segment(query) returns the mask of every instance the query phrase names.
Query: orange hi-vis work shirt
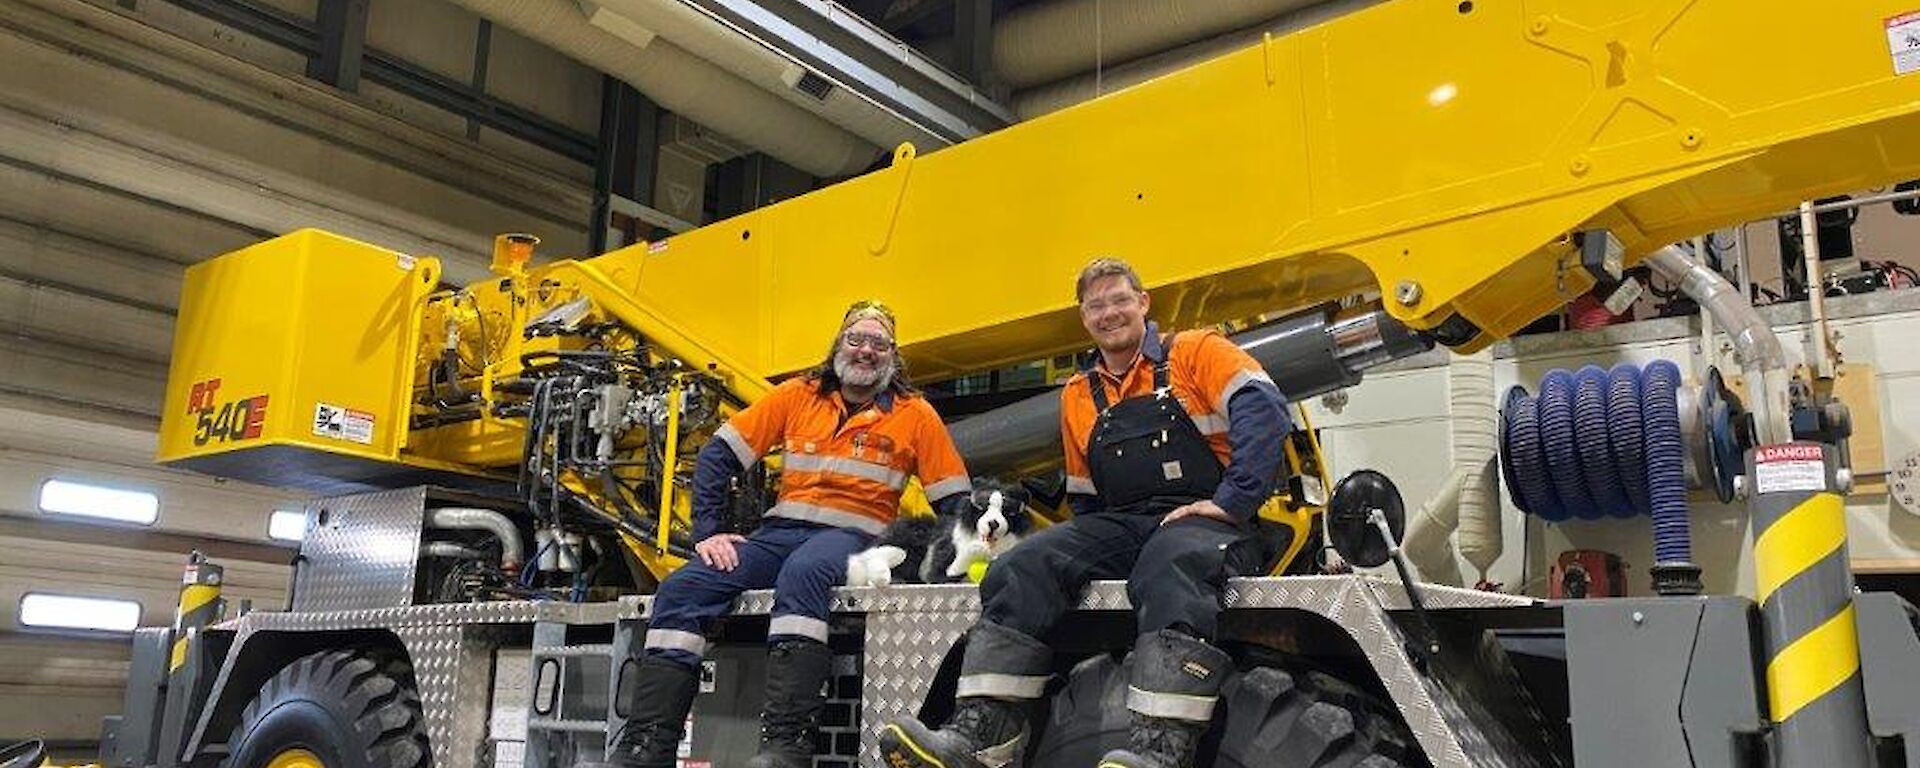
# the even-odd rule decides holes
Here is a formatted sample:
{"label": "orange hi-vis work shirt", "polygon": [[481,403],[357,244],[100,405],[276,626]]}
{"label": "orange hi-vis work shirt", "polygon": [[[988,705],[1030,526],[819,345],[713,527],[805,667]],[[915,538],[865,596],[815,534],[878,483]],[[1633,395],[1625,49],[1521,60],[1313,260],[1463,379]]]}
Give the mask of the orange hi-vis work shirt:
{"label": "orange hi-vis work shirt", "polygon": [[1211,329],[1175,333],[1167,346],[1154,323],[1149,323],[1140,353],[1125,372],[1109,372],[1097,356],[1095,364],[1069,378],[1062,391],[1061,420],[1068,494],[1096,495],[1086,452],[1099,412],[1090,387],[1103,386],[1110,406],[1124,399],[1152,394],[1154,361],[1168,360],[1168,385],[1224,467],[1230,462],[1228,401],[1234,393],[1256,381],[1271,384],[1271,379],[1258,362],[1222,334]]}
{"label": "orange hi-vis work shirt", "polygon": [[971,490],[970,478],[943,422],[925,398],[881,392],[873,404],[847,417],[847,408],[838,391],[820,394],[817,381],[799,376],[779,384],[771,394],[734,415],[714,436],[727,444],[746,468],[777,447],[784,451],[779,498],[767,515],[858,529],[877,536],[895,519],[909,475],[920,479],[929,503]]}

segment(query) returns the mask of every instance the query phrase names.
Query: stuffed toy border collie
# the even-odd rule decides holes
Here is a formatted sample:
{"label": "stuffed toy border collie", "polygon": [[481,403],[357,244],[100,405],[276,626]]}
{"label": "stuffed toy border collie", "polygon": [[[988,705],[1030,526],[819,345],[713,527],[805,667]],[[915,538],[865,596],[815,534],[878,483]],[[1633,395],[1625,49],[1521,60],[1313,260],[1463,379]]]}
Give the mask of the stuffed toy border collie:
{"label": "stuffed toy border collie", "polygon": [[940,583],[963,580],[975,563],[988,563],[1016,545],[1033,527],[1027,508],[1029,494],[1023,487],[976,478],[972,498],[957,518],[939,519],[924,517],[902,518],[888,527],[869,549],[848,557],[848,586],[884,586],[894,582]]}

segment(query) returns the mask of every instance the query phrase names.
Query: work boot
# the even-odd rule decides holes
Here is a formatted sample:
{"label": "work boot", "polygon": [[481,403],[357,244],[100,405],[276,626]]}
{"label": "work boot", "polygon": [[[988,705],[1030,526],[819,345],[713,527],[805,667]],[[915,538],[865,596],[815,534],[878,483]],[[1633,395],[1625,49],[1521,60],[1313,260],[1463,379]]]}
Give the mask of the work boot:
{"label": "work boot", "polygon": [[1001,768],[1019,756],[1027,729],[1025,703],[1040,697],[1051,672],[1052,652],[1043,642],[1016,630],[982,620],[970,631],[958,682],[956,708],[944,728],[935,729],[911,719],[885,725],[879,739],[883,763],[887,768]]}
{"label": "work boot", "polygon": [[983,698],[957,699],[955,711],[945,726],[935,731],[917,720],[910,719],[887,725],[879,739],[883,763],[890,768],[1002,768],[1018,756],[1028,728],[1022,702]]}
{"label": "work boot", "polygon": [[1149,717],[1133,711],[1130,715],[1130,732],[1128,749],[1109,751],[1100,761],[1098,768],[1190,768],[1197,745],[1208,724],[1174,719]]}
{"label": "work boot", "polygon": [[679,744],[684,734],[685,723],[698,687],[698,674],[696,669],[660,657],[646,656],[640,662],[628,709],[631,714],[615,737],[608,761],[617,768],[676,768]]}
{"label": "work boot", "polygon": [[791,639],[775,642],[768,653],[770,661],[766,681],[766,701],[762,715],[761,742],[759,752],[746,763],[746,768],[810,768],[815,750],[814,736],[820,712],[824,705],[823,687],[830,674],[832,658],[830,650],[824,643],[810,639]]}
{"label": "work boot", "polygon": [[1141,635],[1133,653],[1127,705],[1132,717],[1128,749],[1110,751],[1101,760],[1098,768],[1192,768],[1197,743],[1209,725],[1221,686],[1232,668],[1230,656],[1200,639],[1169,629]]}

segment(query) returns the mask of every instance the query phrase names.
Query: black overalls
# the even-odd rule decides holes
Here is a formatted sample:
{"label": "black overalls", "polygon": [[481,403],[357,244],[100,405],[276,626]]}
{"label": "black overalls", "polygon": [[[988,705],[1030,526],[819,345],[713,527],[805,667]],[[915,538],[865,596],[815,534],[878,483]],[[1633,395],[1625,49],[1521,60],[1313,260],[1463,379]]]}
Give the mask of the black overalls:
{"label": "black overalls", "polygon": [[1048,528],[1027,539],[992,564],[981,587],[983,619],[1040,639],[1078,600],[1090,580],[1128,578],[1128,596],[1136,612],[1140,635],[1171,628],[1207,640],[1215,635],[1225,581],[1229,576],[1247,574],[1263,565],[1264,557],[1248,526],[1192,516],[1161,527],[1163,516],[1182,505],[1212,497],[1224,470],[1202,434],[1169,388],[1167,359],[1152,362],[1154,393],[1124,399],[1109,406],[1105,384],[1089,379],[1095,403],[1102,411],[1092,430],[1087,451],[1092,479],[1105,509]]}
{"label": "black overalls", "polygon": [[[1068,407],[1096,407],[1087,440],[1087,478],[1103,506],[1033,535],[993,562],[981,586],[982,616],[968,634],[956,686],[957,720],[935,734],[917,723],[894,727],[889,737],[925,756],[925,744],[949,748],[943,755],[989,747],[996,759],[1019,744],[1018,736],[1004,743],[1006,706],[1043,696],[1056,661],[1051,643],[1067,641],[1068,627],[1055,628],[1093,580],[1125,578],[1137,622],[1126,700],[1135,734],[1148,741],[1191,733],[1210,719],[1232,659],[1214,645],[1227,578],[1256,571],[1265,561],[1265,548],[1250,526],[1195,515],[1161,525],[1168,512],[1195,501],[1214,498],[1226,471],[1208,441],[1169,386],[1170,343],[1142,350],[1152,367],[1152,391],[1109,404],[1105,381],[1089,375],[1091,402],[1068,400]],[[1139,765],[1138,755],[1117,751],[1118,765]],[[976,733],[989,721],[1002,725]]]}

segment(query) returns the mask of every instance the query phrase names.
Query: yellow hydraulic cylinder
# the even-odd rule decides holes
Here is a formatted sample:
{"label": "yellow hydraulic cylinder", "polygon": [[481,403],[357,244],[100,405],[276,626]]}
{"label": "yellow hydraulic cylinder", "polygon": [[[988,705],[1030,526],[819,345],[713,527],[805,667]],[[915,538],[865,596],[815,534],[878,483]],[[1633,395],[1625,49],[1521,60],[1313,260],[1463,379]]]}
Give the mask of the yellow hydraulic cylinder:
{"label": "yellow hydraulic cylinder", "polygon": [[679,417],[682,395],[681,379],[676,377],[668,392],[666,401],[667,413],[665,440],[662,464],[659,468],[660,486],[660,496],[658,514],[658,526],[655,544],[658,552],[665,553],[668,547],[671,521],[674,509],[674,483],[678,462],[679,436]]}

